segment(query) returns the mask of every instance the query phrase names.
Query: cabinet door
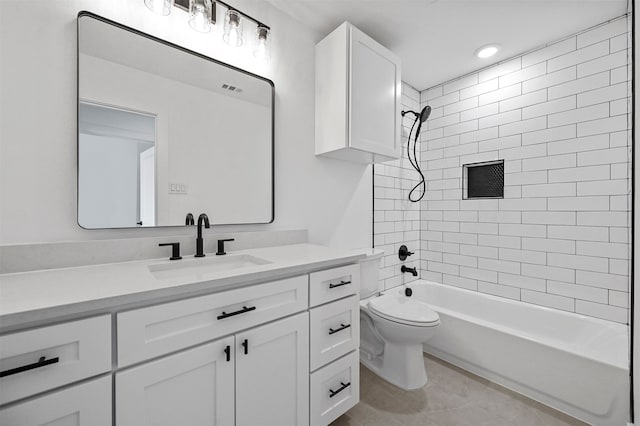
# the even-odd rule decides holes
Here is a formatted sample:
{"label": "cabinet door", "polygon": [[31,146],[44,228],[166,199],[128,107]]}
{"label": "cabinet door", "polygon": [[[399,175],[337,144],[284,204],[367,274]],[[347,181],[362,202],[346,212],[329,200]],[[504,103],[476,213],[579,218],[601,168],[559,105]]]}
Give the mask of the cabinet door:
{"label": "cabinet door", "polygon": [[351,29],[350,108],[350,144],[352,148],[396,158],[400,157],[400,95],[401,87],[399,59],[384,47],[351,25]]}
{"label": "cabinet door", "polygon": [[309,344],[308,313],[301,314],[244,332],[236,335],[236,401],[237,407],[236,426],[297,426],[307,425],[309,421]]}
{"label": "cabinet door", "polygon": [[234,337],[230,337],[188,350],[120,372],[116,373],[116,426],[130,425],[135,426],[151,425],[158,426],[185,426],[234,425]]}
{"label": "cabinet door", "polygon": [[4,426],[97,426],[112,426],[112,379],[110,375],[102,378],[78,385],[31,400],[0,411],[0,423]]}

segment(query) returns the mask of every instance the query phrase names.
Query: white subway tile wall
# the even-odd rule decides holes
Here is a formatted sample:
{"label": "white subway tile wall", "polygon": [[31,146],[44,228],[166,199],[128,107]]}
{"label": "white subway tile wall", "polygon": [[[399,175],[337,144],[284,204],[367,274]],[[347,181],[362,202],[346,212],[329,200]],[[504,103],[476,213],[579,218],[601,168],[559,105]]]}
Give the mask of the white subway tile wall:
{"label": "white subway tile wall", "polygon": [[[381,278],[385,289],[413,280],[401,272],[396,249],[404,242],[417,253],[408,264],[415,265],[420,253],[420,278],[476,291],[622,323],[628,320],[630,262],[631,142],[630,23],[625,16],[569,38],[420,93],[403,84],[403,107],[415,110],[430,104],[434,111],[421,132],[420,157],[427,181],[427,193],[419,206],[406,200],[408,191],[418,180],[406,158],[375,167],[375,215],[374,245],[386,249]],[[469,163],[505,159],[505,199],[462,200],[462,166]],[[412,121],[404,118],[403,139]]]}
{"label": "white subway tile wall", "polygon": [[[422,138],[422,164],[429,171],[427,201],[422,203],[422,245],[427,250],[421,262],[422,278],[481,292],[624,323],[628,320],[630,204],[630,111],[631,90],[629,78],[628,20],[623,17],[536,51],[440,86],[422,93],[421,106],[435,104],[444,109],[439,120],[430,120]],[[462,176],[458,171],[468,162],[505,159],[505,198],[500,200],[461,200]]]}
{"label": "white subway tile wall", "polygon": [[[403,154],[401,159],[381,164],[374,165],[374,244],[376,248],[383,249],[385,253],[381,263],[380,280],[380,290],[387,289],[416,280],[410,273],[401,273],[401,264],[420,269],[421,252],[420,247],[420,203],[413,203],[408,200],[409,191],[419,182],[419,175],[412,167],[406,155],[406,139],[414,119],[413,115],[408,115],[403,118],[402,133]],[[402,88],[402,110],[420,111],[420,93],[410,86],[403,83]],[[413,254],[404,262],[399,261],[398,250],[404,243]],[[446,187],[441,170],[430,178]],[[430,119],[437,120],[433,113]],[[421,193],[419,188],[413,195]]]}

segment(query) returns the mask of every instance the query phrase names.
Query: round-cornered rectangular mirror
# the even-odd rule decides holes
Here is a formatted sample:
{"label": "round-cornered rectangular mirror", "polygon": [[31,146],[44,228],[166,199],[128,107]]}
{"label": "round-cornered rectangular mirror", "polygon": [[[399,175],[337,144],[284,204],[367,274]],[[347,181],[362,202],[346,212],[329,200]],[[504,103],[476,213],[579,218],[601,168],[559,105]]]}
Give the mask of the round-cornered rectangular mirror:
{"label": "round-cornered rectangular mirror", "polygon": [[274,87],[271,81],[87,12],[78,14],[78,224],[87,229],[170,226],[184,226],[187,213],[207,213],[212,224],[255,224],[272,222],[274,218],[273,176],[274,154]]}

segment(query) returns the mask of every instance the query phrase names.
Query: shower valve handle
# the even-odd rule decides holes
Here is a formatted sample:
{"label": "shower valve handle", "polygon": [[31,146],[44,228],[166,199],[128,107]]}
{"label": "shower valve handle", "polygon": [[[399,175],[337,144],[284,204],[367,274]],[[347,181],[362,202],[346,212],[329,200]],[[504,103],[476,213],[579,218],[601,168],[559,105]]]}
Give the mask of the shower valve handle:
{"label": "shower valve handle", "polygon": [[406,260],[407,258],[408,257],[414,254],[414,252],[410,252],[407,247],[406,245],[401,245],[398,252],[399,259],[402,261]]}

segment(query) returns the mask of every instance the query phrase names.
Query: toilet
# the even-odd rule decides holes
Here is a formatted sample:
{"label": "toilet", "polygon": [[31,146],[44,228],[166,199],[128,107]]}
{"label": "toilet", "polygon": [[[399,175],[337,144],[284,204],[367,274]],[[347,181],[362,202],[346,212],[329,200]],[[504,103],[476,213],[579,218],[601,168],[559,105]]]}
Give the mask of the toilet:
{"label": "toilet", "polygon": [[409,390],[421,388],[427,383],[427,376],[424,364],[422,344],[434,335],[440,322],[438,314],[422,302],[405,295],[406,286],[399,286],[380,295],[379,288],[379,267],[383,252],[375,249],[368,252],[366,258],[361,261],[360,318],[361,332],[360,362],[369,369],[384,379],[402,389]]}

